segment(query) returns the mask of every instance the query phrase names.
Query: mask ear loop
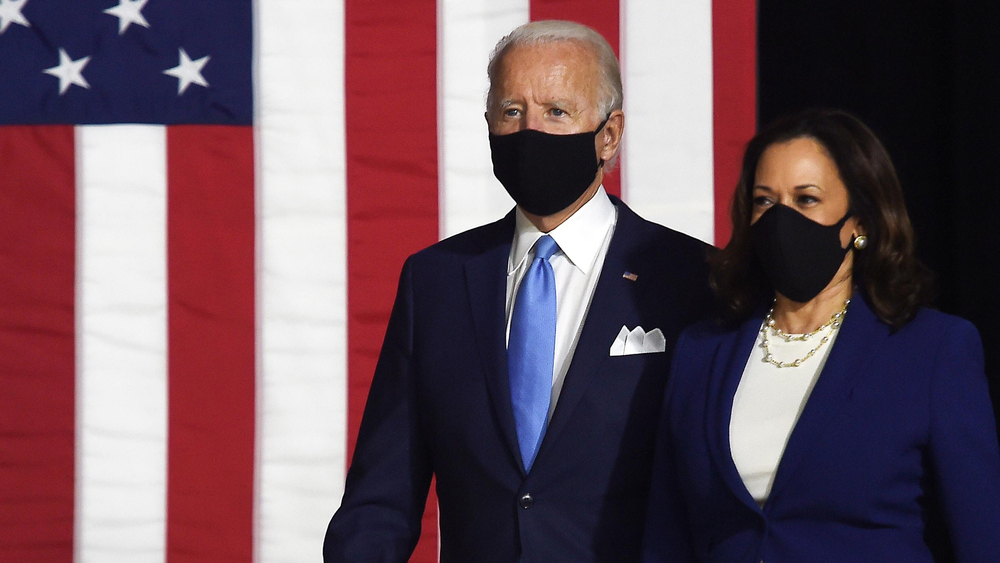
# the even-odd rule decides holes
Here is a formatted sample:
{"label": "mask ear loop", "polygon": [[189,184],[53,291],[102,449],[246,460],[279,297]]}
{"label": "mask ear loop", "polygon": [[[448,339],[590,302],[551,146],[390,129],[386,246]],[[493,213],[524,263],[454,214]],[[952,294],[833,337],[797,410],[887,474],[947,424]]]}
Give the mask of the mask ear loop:
{"label": "mask ear loop", "polygon": [[[864,234],[856,234],[852,233],[851,239],[848,244],[847,251],[851,250],[852,246],[856,250],[863,250],[869,245],[869,237]],[[856,215],[853,205],[850,205],[846,215],[841,221],[841,228],[844,222],[845,223],[847,219]]]}
{"label": "mask ear loop", "polygon": [[836,224],[837,227],[840,228],[845,224],[847,220],[855,215],[855,211],[852,204],[851,206],[850,203],[848,209],[845,214]]}
{"label": "mask ear loop", "polygon": [[610,118],[610,112],[594,131],[594,136],[595,136],[601,132],[608,122]]}
{"label": "mask ear loop", "polygon": [[[851,239],[848,244],[848,251],[852,248],[856,250],[864,250],[868,246],[869,238],[864,234],[856,234],[852,233]],[[853,208],[850,207],[848,216],[844,218],[845,222],[848,217],[854,216]]]}
{"label": "mask ear loop", "polygon": [[[854,212],[852,207],[849,208],[842,219],[837,222],[834,226],[838,231],[838,237],[839,235],[839,231],[844,225],[848,219],[854,216]],[[848,246],[844,248],[845,254],[851,250],[853,239],[848,242]]]}
{"label": "mask ear loop", "polygon": [[[610,118],[610,111],[605,118],[593,133],[595,138],[604,128],[608,122]],[[602,169],[605,162],[604,159],[600,159],[598,166],[599,170],[601,167]]]}

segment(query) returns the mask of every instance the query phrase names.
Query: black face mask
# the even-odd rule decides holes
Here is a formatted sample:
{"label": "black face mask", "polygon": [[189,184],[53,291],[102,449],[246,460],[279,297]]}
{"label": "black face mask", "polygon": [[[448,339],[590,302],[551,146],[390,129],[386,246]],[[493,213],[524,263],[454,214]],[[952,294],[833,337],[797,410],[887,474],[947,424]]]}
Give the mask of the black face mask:
{"label": "black face mask", "polygon": [[563,210],[579,198],[593,182],[599,168],[604,163],[596,158],[594,139],[607,123],[606,118],[595,131],[566,135],[558,135],[527,129],[505,135],[489,135],[494,174],[517,204],[526,212],[540,216],[548,216]]}
{"label": "black face mask", "polygon": [[841,265],[848,249],[841,246],[840,236],[841,228],[852,214],[850,210],[838,223],[829,226],[821,225],[789,207],[777,203],[762,214],[750,228],[750,235],[754,251],[766,275],[777,292],[796,302],[807,302],[820,293],[831,281]]}

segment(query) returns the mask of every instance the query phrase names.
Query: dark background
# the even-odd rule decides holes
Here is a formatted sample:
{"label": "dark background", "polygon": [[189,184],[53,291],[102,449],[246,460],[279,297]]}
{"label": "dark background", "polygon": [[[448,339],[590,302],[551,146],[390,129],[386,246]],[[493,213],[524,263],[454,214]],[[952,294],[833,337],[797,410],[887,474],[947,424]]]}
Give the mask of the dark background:
{"label": "dark background", "polygon": [[937,308],[973,321],[981,333],[995,411],[1000,409],[1000,291],[994,271],[1000,264],[1000,33],[1000,13],[992,0],[937,2],[889,2],[866,0],[758,0],[758,122],[762,124],[791,111],[812,106],[831,106],[849,110],[869,125],[884,142],[897,167],[918,239],[918,255],[937,275]]}

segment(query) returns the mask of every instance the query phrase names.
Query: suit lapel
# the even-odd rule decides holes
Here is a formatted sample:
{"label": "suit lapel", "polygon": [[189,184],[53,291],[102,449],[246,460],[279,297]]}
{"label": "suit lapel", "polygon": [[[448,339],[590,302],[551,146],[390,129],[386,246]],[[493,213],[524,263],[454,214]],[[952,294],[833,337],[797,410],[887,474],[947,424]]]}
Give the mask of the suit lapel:
{"label": "suit lapel", "polygon": [[494,244],[465,263],[466,281],[477,346],[497,420],[512,455],[518,468],[523,468],[516,433],[512,408],[507,367],[505,310],[506,300],[506,275],[514,227],[513,212],[502,221],[501,233]]}
{"label": "suit lapel", "polygon": [[715,355],[715,361],[711,372],[709,393],[710,403],[708,411],[706,434],[709,438],[709,446],[713,459],[719,472],[736,497],[754,511],[761,512],[759,507],[746,488],[732,458],[730,443],[730,424],[734,397],[758,334],[763,316],[754,315],[741,325],[737,332],[724,339]]}
{"label": "suit lapel", "polygon": [[618,333],[637,307],[637,294],[642,286],[640,282],[630,281],[623,278],[623,273],[627,271],[637,274],[639,280],[644,280],[640,262],[634,251],[636,244],[636,223],[641,219],[614,199],[618,212],[617,224],[607,252],[600,276],[555,409],[548,425],[537,458],[542,458],[564,429],[574,410],[590,385],[601,372],[601,367],[610,355],[610,348]]}
{"label": "suit lapel", "polygon": [[823,434],[843,407],[850,402],[853,386],[889,334],[888,327],[880,322],[859,294],[855,294],[822,372],[790,436],[777,471],[768,504],[776,499],[810,450],[822,442]]}

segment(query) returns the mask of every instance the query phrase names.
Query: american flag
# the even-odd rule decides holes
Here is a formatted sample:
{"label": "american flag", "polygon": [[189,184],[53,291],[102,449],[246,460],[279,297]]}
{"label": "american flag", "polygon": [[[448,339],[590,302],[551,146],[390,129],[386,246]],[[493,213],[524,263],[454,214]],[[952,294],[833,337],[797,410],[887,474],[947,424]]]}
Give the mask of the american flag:
{"label": "american flag", "polygon": [[[483,109],[487,55],[498,38],[524,21],[552,18],[579,20],[602,32],[621,56],[626,93],[625,147],[619,170],[605,183],[642,215],[711,242],[726,240],[726,208],[743,144],[753,132],[755,107],[755,3],[751,0],[211,0],[0,0],[0,562],[297,562],[318,560],[326,524],[336,507],[403,258],[424,245],[503,215],[513,205],[491,173]],[[434,561],[437,535],[432,497],[415,561]]]}

